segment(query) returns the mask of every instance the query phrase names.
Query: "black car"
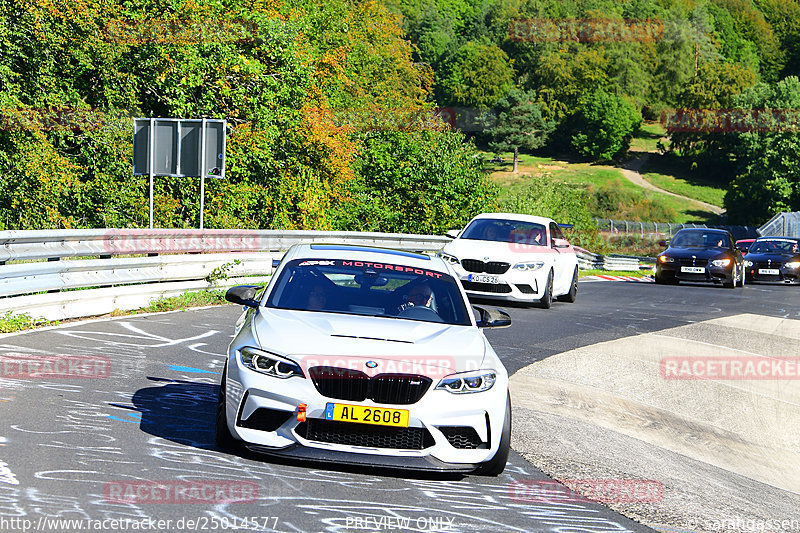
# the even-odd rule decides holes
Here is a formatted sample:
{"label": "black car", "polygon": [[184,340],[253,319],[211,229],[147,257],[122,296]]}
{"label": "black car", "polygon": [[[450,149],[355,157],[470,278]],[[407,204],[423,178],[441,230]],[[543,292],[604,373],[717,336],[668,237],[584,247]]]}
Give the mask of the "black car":
{"label": "black car", "polygon": [[679,281],[720,283],[726,287],[732,288],[744,285],[745,277],[742,254],[735,246],[730,233],[726,230],[702,228],[680,230],[669,243],[669,248],[656,257],[655,283],[678,283]]}
{"label": "black car", "polygon": [[800,283],[800,239],[788,237],[762,237],[753,242],[744,261],[747,281],[770,282]]}

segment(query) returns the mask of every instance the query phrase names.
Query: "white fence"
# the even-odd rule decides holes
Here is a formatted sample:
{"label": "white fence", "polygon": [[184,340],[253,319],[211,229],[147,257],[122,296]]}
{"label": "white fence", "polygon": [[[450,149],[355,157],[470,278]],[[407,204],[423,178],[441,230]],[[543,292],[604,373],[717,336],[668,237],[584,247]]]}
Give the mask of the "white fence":
{"label": "white fence", "polygon": [[146,306],[152,299],[216,286],[222,288],[245,283],[256,284],[265,283],[271,274],[274,260],[293,244],[319,242],[368,245],[420,251],[436,251],[450,240],[445,237],[420,235],[348,232],[250,230],[113,230],[10,231],[0,232],[0,317],[9,312],[56,320],[105,314],[116,310],[129,310]]}

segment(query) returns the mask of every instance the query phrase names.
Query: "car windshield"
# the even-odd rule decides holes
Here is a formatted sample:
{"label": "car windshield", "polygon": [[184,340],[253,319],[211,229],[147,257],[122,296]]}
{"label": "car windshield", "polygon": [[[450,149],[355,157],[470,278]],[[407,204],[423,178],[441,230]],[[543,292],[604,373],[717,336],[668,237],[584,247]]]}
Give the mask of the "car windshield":
{"label": "car windshield", "polygon": [[753,243],[748,253],[767,253],[790,254],[798,252],[798,242],[794,240],[782,239],[773,239],[769,240],[760,240]]}
{"label": "car windshield", "polygon": [[479,219],[473,221],[464,231],[460,238],[465,239],[516,243],[547,246],[545,225],[529,222],[499,219]]}
{"label": "car windshield", "polygon": [[446,273],[401,265],[350,260],[320,258],[293,260],[283,269],[270,294],[266,306],[273,308],[361,315],[444,323],[454,325],[470,325],[470,316],[455,279]]}
{"label": "car windshield", "polygon": [[730,248],[730,240],[726,234],[717,232],[693,231],[682,231],[677,233],[669,245],[676,247],[716,248]]}

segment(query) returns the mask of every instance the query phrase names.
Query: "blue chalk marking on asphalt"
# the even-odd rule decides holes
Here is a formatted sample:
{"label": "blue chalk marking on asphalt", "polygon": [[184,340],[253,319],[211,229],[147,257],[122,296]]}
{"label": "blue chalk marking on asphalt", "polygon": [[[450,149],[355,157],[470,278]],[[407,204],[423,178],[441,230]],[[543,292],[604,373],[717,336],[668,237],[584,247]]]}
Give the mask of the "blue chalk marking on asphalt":
{"label": "blue chalk marking on asphalt", "polygon": [[216,372],[190,367],[181,366],[175,365],[169,365],[168,369],[180,372],[197,373],[202,373],[217,374]]}
{"label": "blue chalk marking on asphalt", "polygon": [[137,423],[141,422],[142,413],[126,413],[127,417],[128,416],[134,419],[133,420],[125,419],[110,415],[107,415],[107,417],[113,420],[132,423]]}

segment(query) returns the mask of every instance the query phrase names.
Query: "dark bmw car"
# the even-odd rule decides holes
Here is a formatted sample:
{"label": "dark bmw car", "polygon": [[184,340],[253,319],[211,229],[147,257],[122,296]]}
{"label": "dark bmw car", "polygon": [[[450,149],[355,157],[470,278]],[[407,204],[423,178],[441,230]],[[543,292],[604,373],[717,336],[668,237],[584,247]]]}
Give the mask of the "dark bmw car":
{"label": "dark bmw car", "polygon": [[678,281],[719,283],[726,287],[732,288],[744,286],[745,278],[742,254],[735,246],[730,233],[725,230],[702,228],[680,230],[672,239],[667,250],[657,256],[655,276],[656,283],[678,283]]}
{"label": "dark bmw car", "polygon": [[744,261],[747,281],[768,282],[800,283],[800,239],[788,237],[763,237],[758,239],[752,244]]}

